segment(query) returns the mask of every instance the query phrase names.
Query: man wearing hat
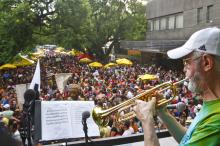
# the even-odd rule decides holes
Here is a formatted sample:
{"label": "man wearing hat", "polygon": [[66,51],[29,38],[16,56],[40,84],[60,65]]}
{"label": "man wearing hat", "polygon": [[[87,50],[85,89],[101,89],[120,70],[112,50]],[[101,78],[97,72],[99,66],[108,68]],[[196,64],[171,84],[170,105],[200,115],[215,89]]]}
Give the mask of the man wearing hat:
{"label": "man wearing hat", "polygon": [[3,106],[3,110],[5,111],[0,112],[0,118],[1,116],[4,117],[9,118],[10,119],[14,113],[14,111],[10,110],[10,105],[9,104],[6,104]]}
{"label": "man wearing hat", "polygon": [[[186,76],[189,80],[188,87],[191,91],[195,93],[200,94],[203,100],[203,104],[200,110],[188,129],[180,125],[170,113],[164,108],[160,108],[156,110],[159,116],[167,126],[169,131],[180,145],[181,146],[202,146],[206,145],[213,146],[220,146],[220,29],[215,27],[200,30],[194,33],[189,39],[182,47],[178,48],[168,51],[168,55],[171,59],[175,59],[182,58],[184,65],[184,71]],[[156,98],[152,98],[152,100],[148,102],[140,101],[141,100],[136,101],[137,105],[134,109],[136,111],[137,117],[141,120],[144,130],[144,134],[145,146],[156,146],[160,145],[157,137],[153,127],[154,127],[153,116],[155,109]]]}
{"label": "man wearing hat", "polygon": [[81,91],[82,93],[80,86],[77,84],[70,84],[68,85],[68,89],[69,95],[68,100],[84,100],[82,96],[81,98]]}

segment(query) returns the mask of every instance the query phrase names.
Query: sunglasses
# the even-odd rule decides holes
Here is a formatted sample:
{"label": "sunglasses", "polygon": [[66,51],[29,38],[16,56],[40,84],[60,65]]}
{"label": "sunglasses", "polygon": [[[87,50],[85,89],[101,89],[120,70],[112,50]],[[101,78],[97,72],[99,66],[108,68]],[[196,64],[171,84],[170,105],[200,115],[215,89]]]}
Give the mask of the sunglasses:
{"label": "sunglasses", "polygon": [[200,58],[202,56],[199,56],[194,58],[192,57],[191,57],[183,59],[183,62],[184,66],[189,65],[191,62],[196,60]]}

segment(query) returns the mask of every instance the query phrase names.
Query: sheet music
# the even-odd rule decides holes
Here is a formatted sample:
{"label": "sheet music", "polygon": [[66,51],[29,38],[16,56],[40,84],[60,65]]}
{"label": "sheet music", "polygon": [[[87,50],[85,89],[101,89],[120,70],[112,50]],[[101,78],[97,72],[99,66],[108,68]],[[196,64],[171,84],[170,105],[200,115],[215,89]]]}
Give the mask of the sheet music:
{"label": "sheet music", "polygon": [[87,120],[88,130],[88,136],[100,136],[99,128],[98,127],[95,123],[92,118],[92,110],[95,106],[93,101],[42,101],[41,106],[41,112],[42,134],[42,140],[55,140],[59,139],[76,138],[84,137],[85,135],[83,130],[82,121],[82,114],[85,110],[90,112],[90,116]]}
{"label": "sheet music", "polygon": [[88,132],[88,136],[99,136],[100,134],[98,126],[95,123],[92,117],[92,110],[95,106],[93,101],[76,101],[72,103],[71,110],[72,126],[74,127],[73,130],[73,137],[84,137],[85,135],[83,130],[82,119],[82,114],[84,111],[88,111],[90,112],[90,116],[87,120]]}
{"label": "sheet music", "polygon": [[41,107],[41,111],[42,129],[42,139],[45,140],[51,140],[62,139],[71,138],[72,136],[71,124],[70,109],[70,105],[68,102],[64,102],[60,103],[59,101],[50,102],[52,101],[46,102],[48,101],[43,101]]}

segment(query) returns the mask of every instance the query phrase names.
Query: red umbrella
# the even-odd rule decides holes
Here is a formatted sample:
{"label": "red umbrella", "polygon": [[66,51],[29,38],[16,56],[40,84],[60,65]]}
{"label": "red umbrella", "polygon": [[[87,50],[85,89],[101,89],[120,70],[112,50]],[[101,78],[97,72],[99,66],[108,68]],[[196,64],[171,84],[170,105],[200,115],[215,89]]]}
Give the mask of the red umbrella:
{"label": "red umbrella", "polygon": [[92,59],[93,57],[91,55],[87,54],[81,54],[77,57],[79,60],[83,58],[87,58]]}

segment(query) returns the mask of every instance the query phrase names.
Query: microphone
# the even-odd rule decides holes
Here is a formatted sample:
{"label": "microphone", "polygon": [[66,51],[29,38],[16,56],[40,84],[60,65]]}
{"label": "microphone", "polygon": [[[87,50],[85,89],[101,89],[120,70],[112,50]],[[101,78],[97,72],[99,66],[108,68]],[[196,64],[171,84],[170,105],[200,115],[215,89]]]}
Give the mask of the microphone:
{"label": "microphone", "polygon": [[24,95],[25,105],[27,106],[31,105],[29,104],[36,99],[36,93],[33,89],[29,89],[25,91]]}
{"label": "microphone", "polygon": [[90,112],[88,111],[84,111],[82,114],[82,120],[83,130],[85,134],[85,145],[87,146],[88,144],[89,137],[88,136],[88,129],[86,121],[90,116]]}
{"label": "microphone", "polygon": [[82,122],[85,122],[90,116],[90,112],[88,111],[84,111],[82,114]]}
{"label": "microphone", "polygon": [[186,106],[186,104],[182,102],[179,102],[176,104],[167,105],[167,109],[176,109],[180,112],[183,112],[185,110]]}
{"label": "microphone", "polygon": [[36,96],[36,92],[32,89],[29,89],[25,91],[24,96],[24,101],[25,99],[23,106],[23,111],[28,112],[31,114],[32,118],[34,118],[34,116],[35,110],[34,112],[35,108],[34,110]]}
{"label": "microphone", "polygon": [[25,101],[23,105],[23,109],[24,113],[22,121],[24,123],[24,127],[22,127],[26,129],[24,130],[27,134],[26,139],[27,137],[28,145],[28,146],[32,146],[33,145],[32,140],[33,140],[32,137],[32,131],[31,131],[33,127],[34,123],[34,112],[35,108],[34,110],[36,96],[36,92],[32,89],[29,89],[25,91],[24,95],[24,99]]}

